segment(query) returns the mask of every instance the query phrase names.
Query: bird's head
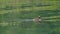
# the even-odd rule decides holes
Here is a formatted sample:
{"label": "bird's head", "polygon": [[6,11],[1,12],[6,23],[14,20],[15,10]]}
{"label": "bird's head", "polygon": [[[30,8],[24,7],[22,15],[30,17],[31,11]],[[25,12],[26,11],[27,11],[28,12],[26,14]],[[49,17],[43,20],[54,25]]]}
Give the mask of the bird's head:
{"label": "bird's head", "polygon": [[41,16],[38,16],[39,19]]}

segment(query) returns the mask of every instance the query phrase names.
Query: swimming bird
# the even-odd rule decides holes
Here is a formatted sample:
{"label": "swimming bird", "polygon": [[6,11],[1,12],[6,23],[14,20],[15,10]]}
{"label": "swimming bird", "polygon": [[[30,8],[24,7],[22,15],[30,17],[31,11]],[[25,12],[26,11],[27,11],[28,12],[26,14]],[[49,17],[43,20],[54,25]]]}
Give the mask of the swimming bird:
{"label": "swimming bird", "polygon": [[41,21],[41,17],[39,16],[33,19],[33,21],[37,23],[40,23]]}

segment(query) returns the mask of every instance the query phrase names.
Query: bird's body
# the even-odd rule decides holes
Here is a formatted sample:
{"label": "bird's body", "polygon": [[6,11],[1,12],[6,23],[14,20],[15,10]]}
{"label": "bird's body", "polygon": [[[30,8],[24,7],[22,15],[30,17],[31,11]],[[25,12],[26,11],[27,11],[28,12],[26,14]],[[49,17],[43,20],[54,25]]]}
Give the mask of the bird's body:
{"label": "bird's body", "polygon": [[41,17],[39,16],[33,19],[33,21],[37,23],[41,22]]}

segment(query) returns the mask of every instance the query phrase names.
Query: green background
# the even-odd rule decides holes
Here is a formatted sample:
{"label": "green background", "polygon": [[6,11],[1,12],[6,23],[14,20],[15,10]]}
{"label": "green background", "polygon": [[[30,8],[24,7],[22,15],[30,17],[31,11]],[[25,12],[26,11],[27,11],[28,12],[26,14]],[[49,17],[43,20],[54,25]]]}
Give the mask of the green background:
{"label": "green background", "polygon": [[[0,34],[60,34],[60,0],[0,0]],[[37,17],[37,16],[41,16],[42,20],[41,24],[37,24],[34,22],[21,21],[20,19],[29,19]],[[15,21],[14,22],[14,20],[15,20]]]}

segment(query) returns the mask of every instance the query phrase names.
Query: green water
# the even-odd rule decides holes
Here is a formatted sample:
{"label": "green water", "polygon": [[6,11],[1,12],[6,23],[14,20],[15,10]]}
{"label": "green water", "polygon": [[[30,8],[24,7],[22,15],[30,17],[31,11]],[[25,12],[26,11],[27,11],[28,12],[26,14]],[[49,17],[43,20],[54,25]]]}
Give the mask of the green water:
{"label": "green water", "polygon": [[[60,34],[60,3],[59,5],[60,1],[58,0],[42,0],[44,1],[40,0],[0,0],[0,4],[1,2],[0,7],[0,34]],[[37,16],[41,16],[42,20],[41,24],[36,24],[35,22],[29,21],[21,21],[18,19],[31,19],[37,17]],[[12,21],[7,21],[10,20]],[[13,21],[14,20],[16,21]],[[1,24],[2,23],[4,24]]]}

